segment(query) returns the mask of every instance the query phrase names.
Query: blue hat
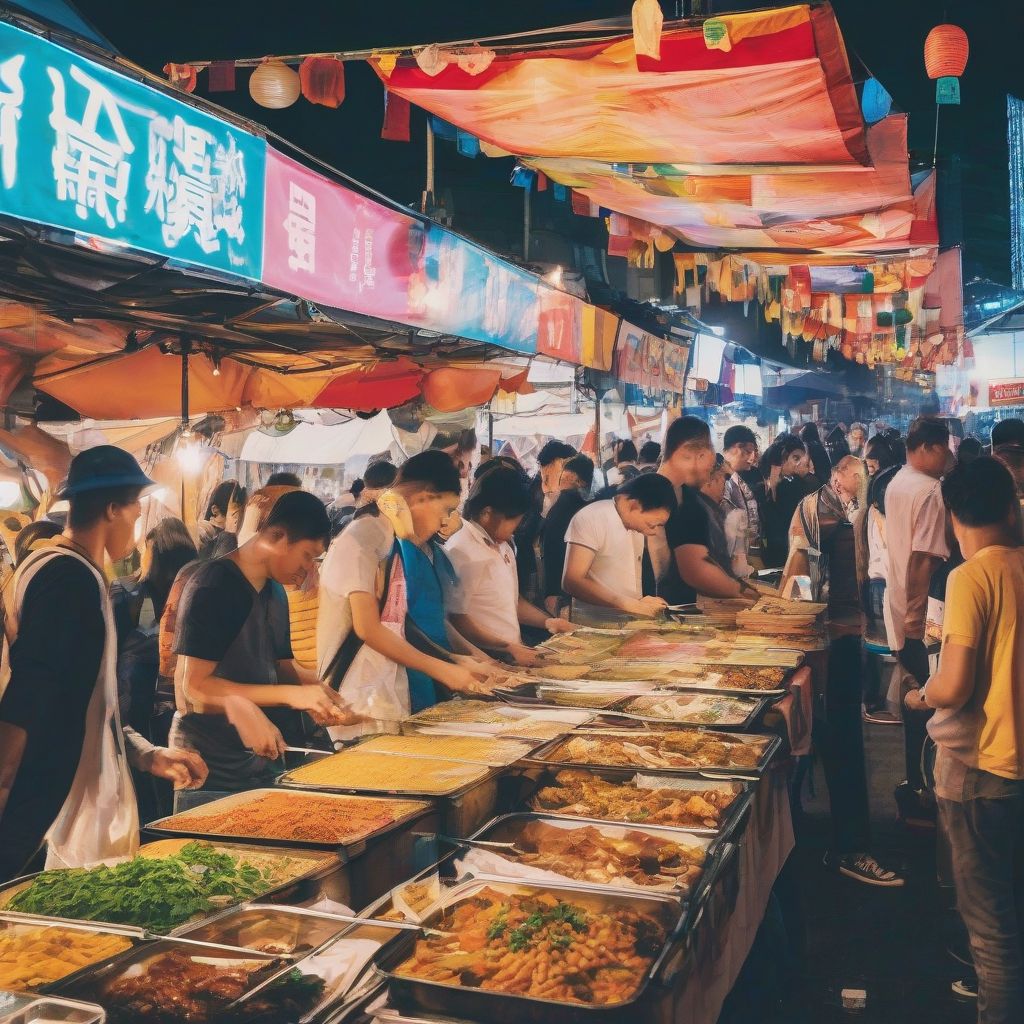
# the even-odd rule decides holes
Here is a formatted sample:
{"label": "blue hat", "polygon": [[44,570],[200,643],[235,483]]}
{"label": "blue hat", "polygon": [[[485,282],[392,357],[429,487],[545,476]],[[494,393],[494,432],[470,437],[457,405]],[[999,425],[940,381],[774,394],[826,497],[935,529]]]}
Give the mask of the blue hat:
{"label": "blue hat", "polygon": [[129,487],[149,488],[157,485],[143,471],[134,457],[126,451],[111,445],[102,445],[82,451],[72,460],[67,477],[58,491],[58,498],[71,499],[81,494],[102,489]]}

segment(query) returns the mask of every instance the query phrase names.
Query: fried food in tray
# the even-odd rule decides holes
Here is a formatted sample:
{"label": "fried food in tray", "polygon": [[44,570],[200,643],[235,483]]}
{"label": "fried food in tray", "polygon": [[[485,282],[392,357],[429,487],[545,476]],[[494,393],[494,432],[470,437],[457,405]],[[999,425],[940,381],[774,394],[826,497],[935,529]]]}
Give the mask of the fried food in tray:
{"label": "fried food in tray", "polygon": [[455,700],[441,703],[412,716],[403,723],[403,732],[419,732],[434,735],[465,735],[469,733],[507,738],[527,738],[537,741],[551,740],[593,720],[594,716],[585,711],[559,710],[539,708],[527,709],[491,702],[471,700]]}
{"label": "fried food in tray", "polygon": [[0,925],[0,991],[32,992],[58,981],[84,968],[97,964],[131,948],[133,943],[126,936],[63,927],[5,922]]}
{"label": "fried food in tray", "polygon": [[612,782],[585,771],[567,770],[558,771],[554,778],[554,784],[541,788],[529,803],[535,811],[621,822],[665,826],[675,828],[721,829],[729,809],[739,794],[739,788],[729,783],[717,784],[709,783],[689,788],[646,788],[639,786],[635,780]]}
{"label": "fried food in tray", "polygon": [[[688,892],[702,873],[706,855],[704,846],[697,843],[689,844],[631,829],[618,836],[596,826],[563,827],[535,820],[524,824],[512,837],[516,850],[498,851],[498,856],[516,864],[558,874],[574,881],[602,885],[670,889]],[[467,861],[479,852],[471,851]]]}
{"label": "fried food in tray", "polygon": [[569,737],[544,755],[544,760],[551,762],[663,769],[742,768],[756,768],[768,741],[765,737],[738,738],[723,732],[707,733],[695,730],[621,734],[611,733],[579,733]]}
{"label": "fried food in tray", "polygon": [[485,765],[422,757],[404,757],[388,753],[376,753],[365,750],[365,743],[297,768],[283,776],[281,782],[291,785],[374,792],[439,796],[449,795],[485,778],[491,770]]}
{"label": "fried food in tray", "polygon": [[391,802],[360,798],[272,792],[237,802],[237,798],[228,798],[233,805],[219,810],[216,802],[165,820],[160,824],[161,829],[211,835],[275,839],[298,842],[344,844],[358,842],[416,810],[421,806],[411,802]]}
{"label": "fried food in tray", "polygon": [[429,757],[437,759],[480,764],[492,767],[502,767],[512,764],[528,755],[536,745],[526,741],[522,741],[473,736],[454,736],[396,735],[392,736],[378,736],[359,744],[357,749],[364,752],[400,755],[408,757]]}
{"label": "fried food in tray", "polygon": [[524,893],[505,893],[489,887],[445,910],[439,919],[430,920],[431,927],[449,933],[418,938],[413,955],[393,969],[396,975],[437,983],[553,1001],[602,1007],[626,1002],[636,994],[666,939],[667,929],[659,918],[626,905],[609,903],[606,909],[596,909],[540,889]]}

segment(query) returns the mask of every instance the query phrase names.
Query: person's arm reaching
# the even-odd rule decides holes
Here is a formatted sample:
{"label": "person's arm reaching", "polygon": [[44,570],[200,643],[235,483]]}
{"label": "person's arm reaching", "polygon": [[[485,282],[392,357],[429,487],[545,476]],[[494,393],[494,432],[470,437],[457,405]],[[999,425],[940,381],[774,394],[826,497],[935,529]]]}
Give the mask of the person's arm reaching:
{"label": "person's arm reaching", "polygon": [[715,598],[732,598],[742,596],[745,588],[742,582],[726,573],[711,556],[707,546],[695,544],[682,544],[675,549],[674,553],[677,569],[682,580],[700,595]]}
{"label": "person's arm reaching", "polygon": [[200,755],[190,750],[155,746],[130,726],[123,726],[126,753],[129,763],[138,770],[171,782],[175,790],[198,789],[204,784],[208,775],[208,767]]}
{"label": "person's arm reaching", "polygon": [[923,710],[929,708],[960,708],[969,700],[974,691],[976,652],[974,648],[952,639],[947,639],[943,645],[937,672],[929,678],[925,687],[911,689],[905,697],[906,706],[912,710]]}
{"label": "person's arm reaching", "polygon": [[627,614],[643,617],[653,617],[668,605],[662,598],[654,597],[633,598],[627,595],[617,594],[608,587],[593,578],[589,574],[595,558],[595,551],[577,543],[568,543],[563,577],[563,589],[571,596],[589,604],[606,607]]}
{"label": "person's arm reaching", "polygon": [[461,665],[448,663],[422,653],[381,622],[377,599],[371,594],[357,591],[349,595],[354,631],[365,644],[385,657],[406,668],[422,672],[448,688],[457,692],[486,693],[491,689],[480,675]]}
{"label": "person's arm reaching", "polygon": [[561,633],[572,632],[576,627],[567,619],[549,616],[545,611],[536,607],[520,595],[517,607],[518,620],[521,624],[544,630],[550,633]]}

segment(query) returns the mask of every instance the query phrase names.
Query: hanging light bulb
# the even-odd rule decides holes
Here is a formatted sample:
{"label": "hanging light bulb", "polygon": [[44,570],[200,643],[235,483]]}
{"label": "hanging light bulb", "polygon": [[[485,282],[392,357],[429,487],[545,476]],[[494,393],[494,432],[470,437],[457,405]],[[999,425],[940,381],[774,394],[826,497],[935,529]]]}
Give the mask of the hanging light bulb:
{"label": "hanging light bulb", "polygon": [[180,431],[175,448],[175,457],[183,473],[187,475],[197,475],[202,468],[205,461],[205,455],[201,439],[189,427],[185,427]]}

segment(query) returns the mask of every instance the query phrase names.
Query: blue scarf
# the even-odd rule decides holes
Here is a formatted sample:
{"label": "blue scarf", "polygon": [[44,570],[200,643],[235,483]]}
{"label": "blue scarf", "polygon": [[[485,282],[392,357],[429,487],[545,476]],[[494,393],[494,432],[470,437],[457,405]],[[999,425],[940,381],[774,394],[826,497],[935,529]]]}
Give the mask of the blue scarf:
{"label": "blue scarf", "polygon": [[[408,617],[428,638],[444,649],[450,651],[446,628],[443,579],[453,585],[456,577],[452,564],[440,545],[435,541],[430,542],[433,561],[414,541],[396,540],[406,580]],[[412,712],[416,713],[437,703],[435,686],[430,676],[410,668],[407,672]]]}

